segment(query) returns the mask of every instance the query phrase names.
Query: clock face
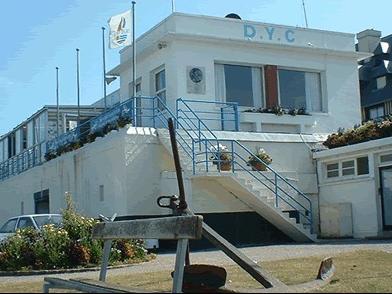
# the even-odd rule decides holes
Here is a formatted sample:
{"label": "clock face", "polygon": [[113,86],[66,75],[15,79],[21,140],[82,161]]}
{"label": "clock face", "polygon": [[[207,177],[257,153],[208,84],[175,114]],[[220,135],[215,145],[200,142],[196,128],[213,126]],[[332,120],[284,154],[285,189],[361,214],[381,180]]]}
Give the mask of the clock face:
{"label": "clock face", "polygon": [[192,68],[189,73],[190,79],[195,83],[199,83],[201,82],[203,78],[203,74],[201,70],[198,68]]}

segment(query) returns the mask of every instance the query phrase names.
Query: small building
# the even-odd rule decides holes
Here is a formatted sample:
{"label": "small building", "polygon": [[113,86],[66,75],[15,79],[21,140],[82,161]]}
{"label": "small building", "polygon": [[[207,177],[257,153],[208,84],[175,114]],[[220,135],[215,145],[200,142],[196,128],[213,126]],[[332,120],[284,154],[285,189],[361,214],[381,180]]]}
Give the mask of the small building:
{"label": "small building", "polygon": [[[174,119],[189,206],[197,213],[202,214],[207,222],[235,244],[274,243],[291,240],[302,242],[316,241],[319,231],[319,192],[317,162],[313,155],[327,135],[342,127],[347,128],[361,122],[361,112],[357,63],[371,54],[356,52],[353,34],[294,27],[228,18],[174,13],[136,39],[136,97],[133,97],[132,48],[127,47],[120,51],[120,64],[107,74],[120,77],[120,90],[114,97],[113,107],[89,121],[83,136],[73,130],[46,142],[46,162],[0,182],[0,196],[6,205],[0,208],[0,221],[22,211],[28,213],[45,206],[51,212],[58,212],[64,205],[64,192],[71,192],[80,211],[91,216],[117,214],[123,218],[156,216],[169,213],[156,205],[157,196],[178,194],[167,124],[169,118]],[[260,170],[249,162],[261,148],[274,159],[270,165],[263,164]]]}
{"label": "small building", "polygon": [[[0,181],[29,169],[44,162],[44,157],[47,151],[47,142],[55,138],[59,135],[69,132],[77,126],[78,116],[78,107],[70,105],[68,106],[63,105],[59,107],[59,111],[57,111],[57,106],[46,105],[26,120],[17,126],[11,131],[5,134],[0,137]],[[81,123],[85,122],[101,113],[104,110],[100,107],[90,106],[81,106],[79,109],[79,119]],[[59,123],[57,129],[57,118]]]}
{"label": "small building", "polygon": [[360,62],[359,73],[361,96],[361,101],[363,120],[379,119],[392,114],[392,34],[381,38],[381,32],[373,29],[368,29],[357,34],[358,43],[357,48],[358,51],[367,52],[374,54],[373,56],[363,60]]}
{"label": "small building", "polygon": [[391,237],[390,232],[392,228],[392,138],[385,138],[372,141],[337,148],[314,153],[313,158],[317,159],[317,164],[319,179],[319,196],[321,237],[337,238],[344,237],[364,238],[369,237]]}

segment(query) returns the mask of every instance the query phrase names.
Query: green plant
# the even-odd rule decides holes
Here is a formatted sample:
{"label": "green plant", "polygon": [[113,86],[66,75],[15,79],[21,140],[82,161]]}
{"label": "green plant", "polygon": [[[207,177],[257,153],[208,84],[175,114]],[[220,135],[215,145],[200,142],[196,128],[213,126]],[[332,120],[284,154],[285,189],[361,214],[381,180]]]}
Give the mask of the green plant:
{"label": "green plant", "polygon": [[[57,228],[52,225],[43,226],[41,230],[38,231],[31,228],[19,230],[12,236],[0,244],[0,269],[5,271],[27,269],[53,269],[86,266],[90,264],[99,264],[102,258],[103,240],[92,240],[92,228],[98,221],[92,218],[85,217],[77,213],[73,202],[70,195],[66,194],[66,208],[62,211],[63,219],[63,224],[61,228]],[[118,240],[113,242],[113,249],[109,260],[113,263],[124,262],[129,262],[135,259],[142,260],[146,258],[146,252],[142,246],[143,242],[139,240]]]}
{"label": "green plant", "polygon": [[364,142],[377,139],[388,137],[392,136],[392,121],[391,116],[381,121],[370,121],[366,122],[361,125],[355,125],[353,129],[346,130],[342,128],[339,128],[336,133],[329,135],[327,139],[323,144],[329,148],[335,148]]}

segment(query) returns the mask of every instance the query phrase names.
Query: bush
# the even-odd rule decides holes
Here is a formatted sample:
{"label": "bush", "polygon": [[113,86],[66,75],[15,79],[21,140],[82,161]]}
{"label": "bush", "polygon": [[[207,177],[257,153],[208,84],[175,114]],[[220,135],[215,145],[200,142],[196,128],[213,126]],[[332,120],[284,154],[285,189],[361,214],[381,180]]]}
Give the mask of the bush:
{"label": "bush", "polygon": [[331,149],[334,148],[350,145],[378,139],[392,136],[392,117],[388,117],[382,121],[370,121],[366,122],[359,126],[354,126],[354,128],[348,130],[340,129],[335,133],[329,135],[327,139],[323,144],[324,145]]}
{"label": "bush", "polygon": [[[66,208],[62,211],[63,219],[63,227],[57,228],[52,225],[46,225],[39,231],[30,228],[19,230],[0,245],[0,270],[7,271],[11,271],[27,269],[54,269],[76,267],[81,266],[98,265],[101,261],[103,250],[103,242],[100,240],[92,240],[92,227],[99,222],[92,218],[85,217],[77,213],[71,198],[67,195],[66,202]],[[143,247],[143,242],[139,240],[114,240],[110,260],[111,263],[128,262],[135,260],[146,260],[146,251]]]}

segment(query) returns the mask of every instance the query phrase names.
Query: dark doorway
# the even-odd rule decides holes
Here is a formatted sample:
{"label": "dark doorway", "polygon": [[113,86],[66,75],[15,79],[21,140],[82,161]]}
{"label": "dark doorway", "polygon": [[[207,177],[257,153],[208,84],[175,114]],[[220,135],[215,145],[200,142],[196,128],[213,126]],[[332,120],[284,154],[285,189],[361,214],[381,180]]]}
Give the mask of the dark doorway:
{"label": "dark doorway", "polygon": [[49,213],[49,189],[47,189],[42,191],[34,193],[35,213],[36,214],[42,214]]}

